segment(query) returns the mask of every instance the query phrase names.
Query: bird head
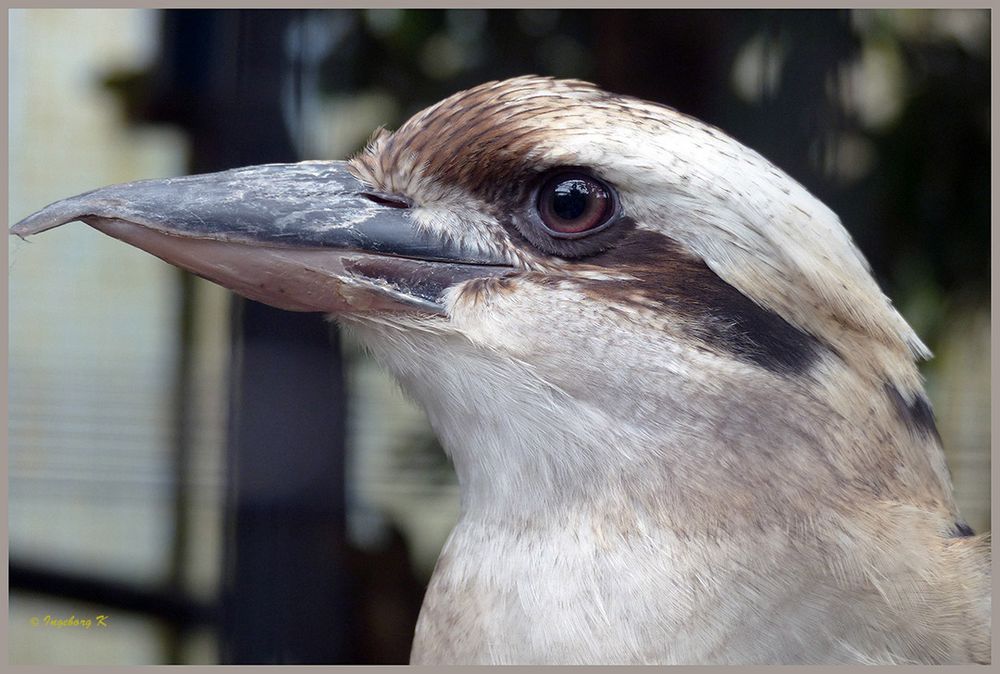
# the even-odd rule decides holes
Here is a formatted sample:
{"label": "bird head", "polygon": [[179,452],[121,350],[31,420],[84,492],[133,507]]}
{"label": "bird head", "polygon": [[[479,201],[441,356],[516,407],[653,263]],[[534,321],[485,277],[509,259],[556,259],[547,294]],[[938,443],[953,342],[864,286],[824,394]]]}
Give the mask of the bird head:
{"label": "bird head", "polygon": [[244,295],[289,310],[329,312],[353,330],[423,406],[457,468],[467,508],[532,508],[596,498],[637,499],[679,518],[712,516],[730,523],[737,512],[765,518],[795,500],[861,493],[929,500],[950,508],[947,476],[915,362],[930,354],[875,283],[864,259],[834,213],[774,165],[720,131],[664,106],[612,94],[584,82],[523,77],[488,83],[457,94],[415,115],[394,133],[379,129],[363,152],[349,160],[266,165],[210,174],[113,186],[55,203],[14,226],[23,237],[76,219]]}

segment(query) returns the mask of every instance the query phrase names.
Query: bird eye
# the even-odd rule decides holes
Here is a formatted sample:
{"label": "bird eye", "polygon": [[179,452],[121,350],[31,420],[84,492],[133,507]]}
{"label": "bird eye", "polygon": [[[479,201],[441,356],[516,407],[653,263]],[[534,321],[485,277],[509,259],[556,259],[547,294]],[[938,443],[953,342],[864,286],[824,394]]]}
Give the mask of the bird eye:
{"label": "bird eye", "polygon": [[551,236],[562,238],[578,238],[594,232],[609,223],[615,211],[615,202],[610,188],[595,178],[579,173],[561,173],[548,180],[538,193],[537,208],[542,221]]}

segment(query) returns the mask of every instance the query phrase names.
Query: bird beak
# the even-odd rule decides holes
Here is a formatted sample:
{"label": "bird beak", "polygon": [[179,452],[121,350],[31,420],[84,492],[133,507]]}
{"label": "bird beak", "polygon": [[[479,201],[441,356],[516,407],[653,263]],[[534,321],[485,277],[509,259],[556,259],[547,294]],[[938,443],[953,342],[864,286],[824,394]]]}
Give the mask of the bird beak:
{"label": "bird beak", "polygon": [[346,161],[264,165],[163,180],[147,180],[106,187],[54,203],[12,226],[10,233],[25,237],[77,220],[249,298],[286,310],[348,313],[412,311],[443,314],[442,294],[450,287],[467,280],[510,273],[509,263],[480,250],[471,250],[418,226],[405,199],[372,193],[369,187],[348,173]]}

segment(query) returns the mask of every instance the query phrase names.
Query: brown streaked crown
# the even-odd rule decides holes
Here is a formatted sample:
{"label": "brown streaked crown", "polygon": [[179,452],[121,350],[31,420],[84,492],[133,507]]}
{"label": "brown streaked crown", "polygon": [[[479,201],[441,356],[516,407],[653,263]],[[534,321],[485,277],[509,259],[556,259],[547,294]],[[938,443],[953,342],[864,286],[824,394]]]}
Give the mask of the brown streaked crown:
{"label": "brown streaked crown", "polygon": [[382,129],[376,132],[365,151],[350,160],[360,177],[390,192],[401,193],[419,199],[421,191],[430,182],[443,188],[457,187],[488,202],[506,185],[515,186],[526,176],[539,172],[552,165],[553,157],[546,151],[558,136],[586,131],[589,125],[608,123],[593,114],[601,107],[620,114],[628,109],[614,105],[615,97],[586,82],[529,76],[502,81],[492,81],[456,94],[418,113],[392,134]]}

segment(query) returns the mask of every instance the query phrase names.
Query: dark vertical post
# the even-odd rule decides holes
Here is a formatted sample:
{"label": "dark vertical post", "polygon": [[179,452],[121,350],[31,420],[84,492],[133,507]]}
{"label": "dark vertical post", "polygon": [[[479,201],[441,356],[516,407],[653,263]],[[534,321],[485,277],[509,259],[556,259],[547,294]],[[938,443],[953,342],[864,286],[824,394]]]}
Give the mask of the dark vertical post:
{"label": "dark vertical post", "polygon": [[[189,472],[191,463],[192,438],[191,429],[192,423],[193,365],[193,336],[195,325],[196,286],[190,274],[178,273],[179,291],[179,300],[176,308],[177,356],[174,368],[173,394],[172,398],[174,434],[172,464],[173,481],[172,498],[173,529],[167,586],[179,596],[186,594],[186,565],[191,542],[188,521],[190,510]],[[181,663],[184,631],[182,623],[167,627],[164,649],[165,662],[172,664]]]}
{"label": "dark vertical post", "polygon": [[[343,394],[337,332],[320,315],[283,312],[254,302],[234,299],[226,501],[226,522],[220,636],[223,663],[339,663],[351,660],[345,631],[350,624],[346,571]],[[154,78],[154,118],[181,123],[192,135],[192,171],[205,172],[258,163],[295,161],[296,157],[281,105],[294,70],[287,48],[289,27],[302,16],[300,11],[179,11],[165,12],[163,61]]]}

